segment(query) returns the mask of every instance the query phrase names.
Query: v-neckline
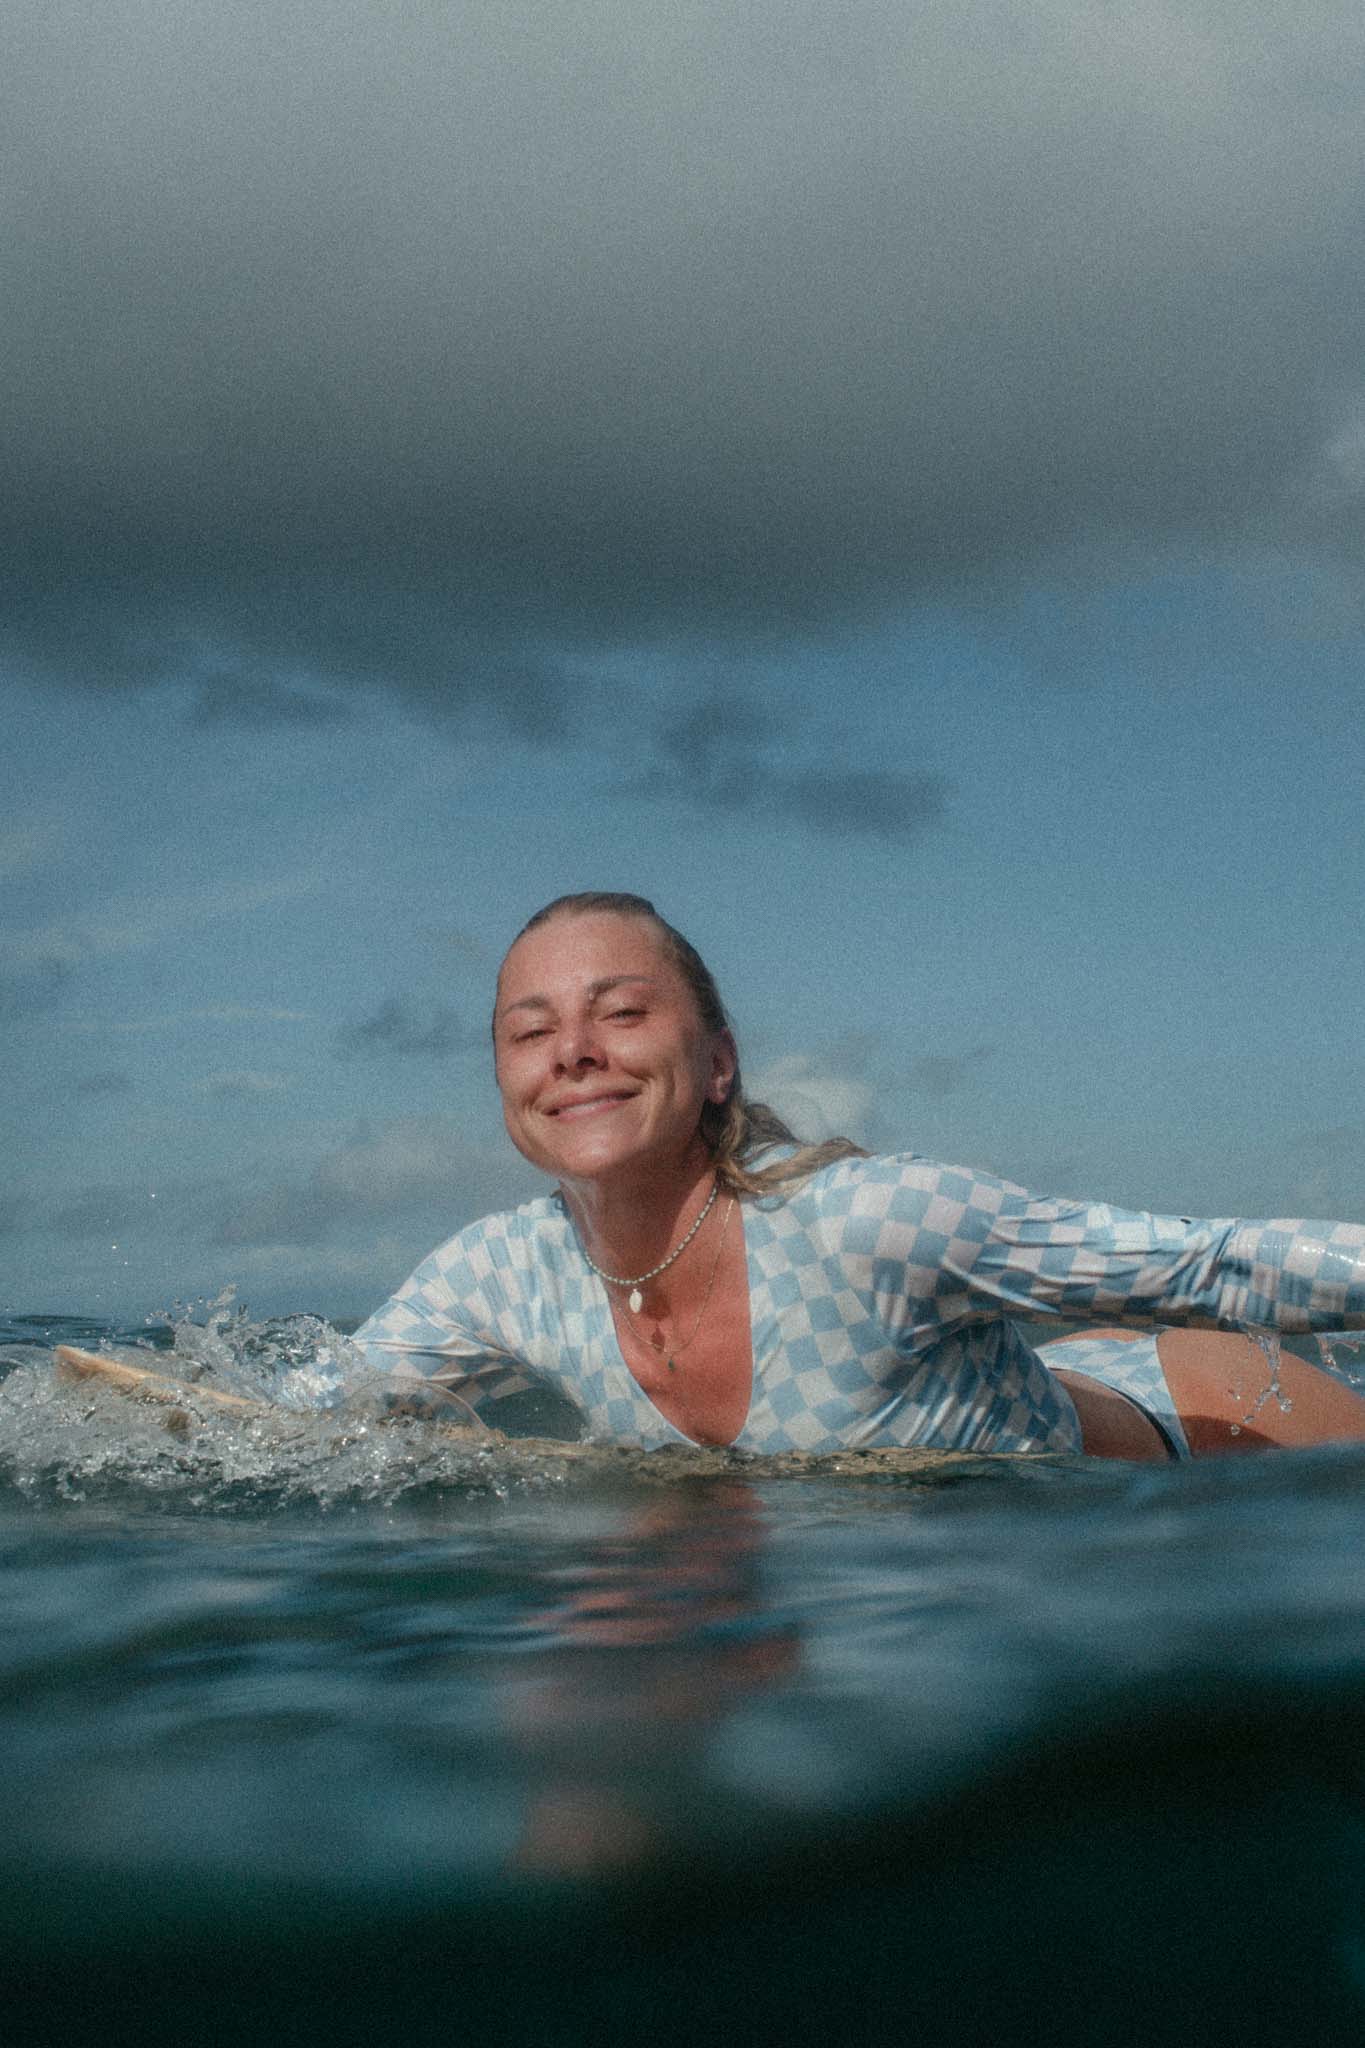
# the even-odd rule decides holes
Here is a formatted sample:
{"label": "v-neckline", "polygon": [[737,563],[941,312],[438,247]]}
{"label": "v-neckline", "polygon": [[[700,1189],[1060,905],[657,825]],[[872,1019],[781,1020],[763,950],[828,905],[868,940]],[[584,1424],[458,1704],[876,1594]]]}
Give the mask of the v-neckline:
{"label": "v-neckline", "polygon": [[736,1194],[735,1199],[744,1246],[750,1358],[748,1399],[743,1419],[734,1437],[725,1444],[708,1444],[687,1435],[660,1408],[632,1371],[622,1348],[606,1286],[599,1280],[608,1330],[615,1364],[625,1376],[633,1392],[646,1403],[653,1414],[682,1443],[697,1449],[732,1449],[745,1433],[752,1419],[757,1391],[757,1356],[754,1338],[752,1305],[753,1295],[752,1254],[745,1222],[745,1202]]}

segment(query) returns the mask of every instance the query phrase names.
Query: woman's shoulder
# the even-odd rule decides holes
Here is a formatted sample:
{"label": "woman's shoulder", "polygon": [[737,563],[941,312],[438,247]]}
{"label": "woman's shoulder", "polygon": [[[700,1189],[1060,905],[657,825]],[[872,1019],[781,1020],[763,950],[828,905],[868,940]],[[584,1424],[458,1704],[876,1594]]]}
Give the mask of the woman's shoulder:
{"label": "woman's shoulder", "polygon": [[[818,1203],[850,1199],[865,1191],[911,1189],[963,1201],[991,1201],[1022,1195],[1026,1190],[987,1171],[943,1162],[910,1150],[893,1152],[851,1154],[816,1167],[810,1174],[774,1191],[772,1196],[754,1197],[760,1207],[769,1201],[787,1201],[806,1197]],[[793,1156],[796,1147],[765,1153],[762,1164],[772,1163],[782,1156]]]}
{"label": "woman's shoulder", "polygon": [[429,1279],[439,1279],[461,1291],[471,1284],[483,1284],[498,1275],[529,1271],[534,1265],[557,1265],[571,1246],[572,1234],[566,1210],[557,1194],[547,1194],[511,1209],[489,1213],[465,1225],[428,1254],[417,1273]]}
{"label": "woman's shoulder", "polygon": [[1029,1199],[1025,1190],[994,1175],[973,1168],[950,1164],[911,1151],[846,1156],[819,1167],[808,1176],[754,1200],[755,1210],[768,1215],[775,1230],[823,1227],[836,1229],[840,1243],[848,1243],[847,1229],[855,1229],[860,1243],[869,1227],[879,1239],[882,1228],[940,1231],[947,1238],[963,1235],[980,1239],[988,1234],[1002,1213]]}
{"label": "woman's shoulder", "polygon": [[440,1243],[430,1255],[441,1264],[483,1254],[497,1262],[517,1249],[553,1249],[570,1238],[569,1213],[559,1194],[541,1194],[529,1202],[520,1202],[516,1208],[496,1208],[484,1217],[477,1217]]}

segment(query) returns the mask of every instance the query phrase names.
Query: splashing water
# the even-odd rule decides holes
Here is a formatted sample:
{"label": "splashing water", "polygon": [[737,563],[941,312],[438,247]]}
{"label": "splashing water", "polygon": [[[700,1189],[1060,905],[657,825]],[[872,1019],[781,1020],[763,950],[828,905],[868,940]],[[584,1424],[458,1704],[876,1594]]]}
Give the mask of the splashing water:
{"label": "splashing water", "polygon": [[[135,1502],[185,1509],[390,1506],[447,1492],[466,1498],[558,1483],[564,1474],[551,1446],[520,1457],[480,1430],[451,1431],[470,1414],[456,1399],[442,1405],[444,1427],[388,1413],[392,1382],[372,1372],[351,1340],[320,1318],[304,1314],[254,1321],[230,1289],[210,1303],[198,1322],[184,1304],[156,1322],[159,1342],[115,1343],[53,1328],[53,1342],[65,1336],[145,1372],[149,1368],[175,1382],[184,1399],[138,1400],[95,1380],[63,1381],[53,1373],[48,1351],[12,1350],[13,1368],[0,1386],[0,1480],[29,1500]],[[212,1395],[232,1394],[253,1404],[235,1413],[214,1404]]]}
{"label": "splashing water", "polygon": [[191,1307],[177,1303],[164,1319],[172,1334],[168,1357],[158,1361],[171,1377],[193,1385],[203,1384],[296,1411],[314,1411],[338,1406],[370,1379],[358,1348],[321,1318],[302,1313],[255,1322],[244,1307],[236,1305],[236,1290],[229,1285],[207,1306],[202,1322],[195,1322]]}
{"label": "splashing water", "polygon": [[1338,1333],[1320,1334],[1316,1340],[1322,1363],[1326,1369],[1357,1390],[1365,1391],[1365,1333]]}
{"label": "splashing water", "polygon": [[1267,1372],[1266,1383],[1256,1396],[1243,1416],[1242,1424],[1230,1424],[1230,1434],[1239,1435],[1242,1427],[1254,1424],[1268,1403],[1273,1399],[1283,1414],[1289,1414],[1293,1406],[1293,1399],[1283,1391],[1280,1378],[1281,1360],[1281,1344],[1277,1333],[1249,1327],[1244,1333],[1265,1358]]}
{"label": "splashing water", "polygon": [[[574,1487],[610,1491],[667,1488],[679,1481],[739,1474],[752,1478],[853,1477],[920,1490],[988,1480],[1032,1487],[1080,1481],[1083,1461],[1043,1456],[1022,1460],[923,1450],[758,1456],[743,1451],[682,1445],[649,1451],[539,1435],[507,1437],[483,1427],[460,1397],[423,1385],[420,1412],[395,1413],[393,1377],[375,1373],[354,1341],[321,1318],[304,1314],[254,1321],[229,1289],[195,1313],[184,1304],[152,1322],[152,1335],[114,1341],[89,1325],[47,1327],[45,1347],[0,1345],[0,1364],[13,1363],[0,1388],[0,1496],[9,1487],[27,1502],[72,1502],[191,1511],[418,1509]],[[49,1345],[71,1342],[172,1382],[177,1392],[137,1398],[97,1379],[64,1380],[53,1373]],[[562,1430],[566,1418],[528,1410],[512,1428]],[[220,1405],[222,1395],[250,1404],[244,1408]]]}

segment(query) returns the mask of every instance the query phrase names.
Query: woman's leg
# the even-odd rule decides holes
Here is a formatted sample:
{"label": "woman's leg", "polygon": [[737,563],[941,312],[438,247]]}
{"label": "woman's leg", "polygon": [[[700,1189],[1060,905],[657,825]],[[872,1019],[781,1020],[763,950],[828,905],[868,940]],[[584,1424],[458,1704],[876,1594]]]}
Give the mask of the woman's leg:
{"label": "woman's leg", "polygon": [[1297,1447],[1342,1440],[1365,1441],[1365,1400],[1331,1375],[1271,1343],[1267,1350],[1253,1338],[1237,1333],[1167,1329],[1158,1334],[1157,1355],[1194,1456],[1243,1452],[1276,1447]]}
{"label": "woman's leg", "polygon": [[1088,1456],[1138,1461],[1166,1461],[1173,1455],[1169,1444],[1155,1424],[1132,1399],[1086,1374],[1052,1365],[1050,1369],[1073,1400],[1081,1426],[1083,1449]]}

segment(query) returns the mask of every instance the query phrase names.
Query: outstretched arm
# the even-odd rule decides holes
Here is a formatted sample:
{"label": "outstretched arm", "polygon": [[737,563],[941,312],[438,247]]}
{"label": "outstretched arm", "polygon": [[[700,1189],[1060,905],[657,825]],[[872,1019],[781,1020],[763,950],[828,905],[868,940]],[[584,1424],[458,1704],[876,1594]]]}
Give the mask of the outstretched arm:
{"label": "outstretched arm", "polygon": [[990,1175],[904,1155],[850,1169],[840,1234],[842,1248],[857,1257],[887,1327],[917,1326],[927,1336],[975,1321],[990,1310],[1125,1323],[1267,1328],[1293,1333],[1365,1328],[1365,1227],[1334,1222],[1213,1220],[1165,1217],[1094,1203],[1040,1197]]}
{"label": "outstretched arm", "polygon": [[1287,1334],[1365,1327],[1365,1228],[1341,1223],[1293,1220],[1250,1221],[1167,1218],[1093,1204],[1041,1201],[1011,1190],[970,1269],[969,1284],[1011,1305],[1080,1318],[1228,1328],[1272,1328]]}

